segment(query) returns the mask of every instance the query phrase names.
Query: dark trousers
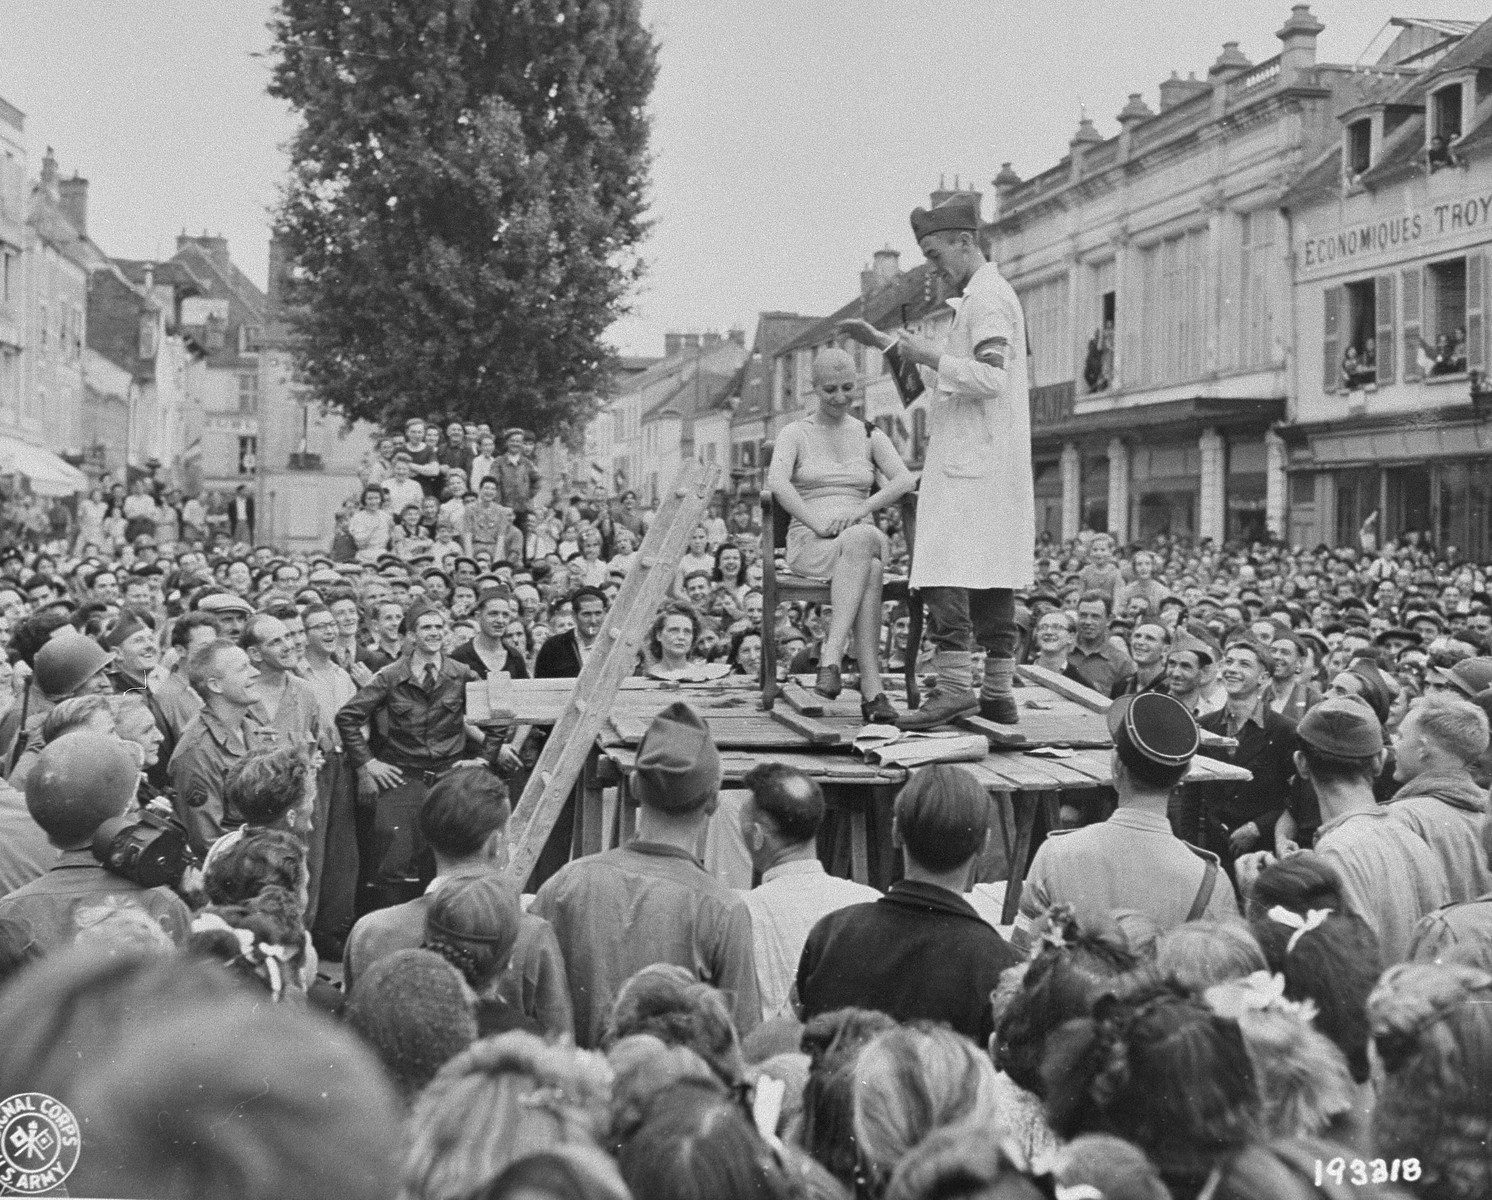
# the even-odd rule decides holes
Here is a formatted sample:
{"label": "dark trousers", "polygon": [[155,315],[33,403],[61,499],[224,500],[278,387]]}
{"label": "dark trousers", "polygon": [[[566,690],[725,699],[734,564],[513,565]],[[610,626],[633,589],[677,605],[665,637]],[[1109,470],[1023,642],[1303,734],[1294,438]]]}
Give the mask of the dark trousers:
{"label": "dark trousers", "polygon": [[434,858],[418,827],[418,817],[428,790],[451,765],[446,763],[420,765],[396,764],[405,776],[402,784],[379,792],[371,800],[357,799],[357,838],[359,862],[358,915],[379,908],[406,902],[421,895],[434,876]]}
{"label": "dark trousers", "polygon": [[318,947],[334,951],[343,943],[354,921],[359,862],[355,806],[355,780],[340,752],[332,752],[327,755],[318,777],[309,860],[310,870],[310,899],[305,920]]}
{"label": "dark trousers", "polygon": [[1014,593],[1012,589],[969,589],[950,587],[926,587],[919,592],[926,610],[928,635],[936,650],[972,652],[976,645],[984,649],[989,658],[1013,659],[1016,653],[1018,629],[1015,620]]}

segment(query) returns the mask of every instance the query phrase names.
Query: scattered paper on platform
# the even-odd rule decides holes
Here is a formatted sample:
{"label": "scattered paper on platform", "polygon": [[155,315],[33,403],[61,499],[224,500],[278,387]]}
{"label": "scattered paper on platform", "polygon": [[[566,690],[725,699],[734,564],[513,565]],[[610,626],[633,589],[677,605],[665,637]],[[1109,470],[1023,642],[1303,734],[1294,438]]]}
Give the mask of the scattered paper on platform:
{"label": "scattered paper on platform", "polygon": [[877,734],[867,738],[865,729],[855,740],[854,747],[869,763],[877,765],[917,766],[940,762],[960,762],[983,761],[988,753],[988,743],[983,734],[970,734],[951,731],[911,732],[896,730],[886,726],[871,726],[866,729],[889,730],[897,734],[893,739]]}

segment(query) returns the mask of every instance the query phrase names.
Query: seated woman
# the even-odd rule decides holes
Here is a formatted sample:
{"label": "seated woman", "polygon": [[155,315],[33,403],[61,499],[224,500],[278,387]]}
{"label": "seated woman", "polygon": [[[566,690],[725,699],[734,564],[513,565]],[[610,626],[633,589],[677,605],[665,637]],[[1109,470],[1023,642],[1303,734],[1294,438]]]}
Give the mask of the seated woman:
{"label": "seated woman", "polygon": [[[814,361],[813,376],[818,401],[815,413],[786,427],[778,438],[766,484],[777,502],[792,518],[787,537],[786,565],[797,575],[829,581],[833,616],[823,642],[815,691],[831,700],[842,690],[841,663],[853,631],[864,720],[888,723],[897,715],[883,692],[878,661],[885,537],[867,518],[912,490],[916,481],[887,435],[852,416],[850,410],[860,387],[852,357],[840,349],[822,351]],[[877,473],[887,482],[873,493]]]}

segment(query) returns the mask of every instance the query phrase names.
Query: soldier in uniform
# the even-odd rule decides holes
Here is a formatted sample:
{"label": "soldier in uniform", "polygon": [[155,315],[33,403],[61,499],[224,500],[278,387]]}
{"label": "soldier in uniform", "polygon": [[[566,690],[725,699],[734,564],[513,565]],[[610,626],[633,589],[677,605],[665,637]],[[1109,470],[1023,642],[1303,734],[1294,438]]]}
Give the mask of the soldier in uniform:
{"label": "soldier in uniform", "polygon": [[[980,248],[978,203],[962,195],[930,210],[918,208],[910,215],[914,233],[931,269],[952,286],[955,317],[943,347],[903,331],[893,338],[860,319],[841,322],[839,329],[859,342],[892,353],[897,361],[922,367],[930,434],[922,475],[910,585],[922,592],[938,681],[920,708],[897,719],[904,729],[926,729],[975,712],[989,720],[1015,725],[1019,717],[1011,688],[1017,647],[1014,590],[1032,585],[1035,529],[1024,320],[1015,292]],[[972,653],[976,641],[987,653],[982,691],[974,693]]]}
{"label": "soldier in uniform", "polygon": [[1184,777],[1199,745],[1198,727],[1190,712],[1174,698],[1151,691],[1115,700],[1106,718],[1115,747],[1110,760],[1119,805],[1106,821],[1077,829],[1052,832],[1036,853],[1027,875],[1012,939],[1018,950],[1029,948],[1042,915],[1055,904],[1070,905],[1080,921],[1111,917],[1119,909],[1140,912],[1162,932],[1192,919],[1237,917],[1235,894],[1215,855],[1185,843],[1173,834],[1167,815],[1168,796]]}

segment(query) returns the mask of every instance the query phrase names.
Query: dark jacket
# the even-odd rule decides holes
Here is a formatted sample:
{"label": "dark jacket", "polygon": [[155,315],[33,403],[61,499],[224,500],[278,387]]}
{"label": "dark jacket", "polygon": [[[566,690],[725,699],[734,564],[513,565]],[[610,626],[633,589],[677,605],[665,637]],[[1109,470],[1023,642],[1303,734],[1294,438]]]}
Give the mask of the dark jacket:
{"label": "dark jacket", "polygon": [[933,884],[900,880],[878,901],[850,906],[822,918],[810,932],[797,969],[797,988],[805,1019],[849,1005],[880,1010],[900,1021],[923,1019],[943,1022],[983,1046],[994,1029],[989,997],[1002,971],[1020,961],[1020,956],[962,897]]}
{"label": "dark jacket", "polygon": [[579,676],[583,664],[575,631],[569,630],[562,634],[548,639],[540,649],[535,659],[534,678],[571,678]]}
{"label": "dark jacket", "polygon": [[[1296,783],[1293,756],[1298,746],[1295,722],[1263,706],[1263,728],[1249,720],[1238,733],[1236,749],[1230,751],[1202,747],[1200,754],[1247,769],[1252,775],[1251,780],[1215,784],[1206,805],[1210,817],[1221,823],[1229,833],[1252,821],[1259,828],[1262,840],[1260,848],[1273,849],[1274,825],[1290,803]],[[1199,718],[1198,725],[1204,730],[1221,736],[1227,733],[1227,708]]]}
{"label": "dark jacket", "polygon": [[[442,770],[465,755],[467,740],[465,725],[465,684],[475,678],[469,668],[444,655],[432,693],[411,675],[413,658],[408,655],[380,671],[344,705],[335,718],[349,765],[359,770],[375,757],[402,768]],[[362,728],[381,712],[387,719],[386,737],[374,753]]]}

